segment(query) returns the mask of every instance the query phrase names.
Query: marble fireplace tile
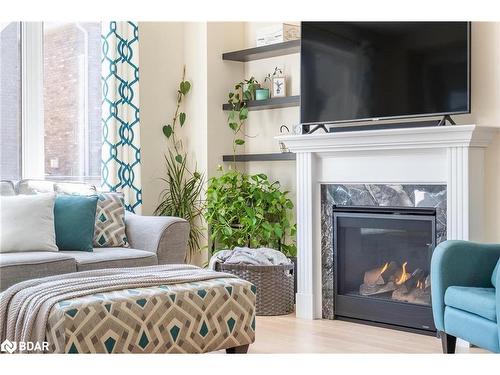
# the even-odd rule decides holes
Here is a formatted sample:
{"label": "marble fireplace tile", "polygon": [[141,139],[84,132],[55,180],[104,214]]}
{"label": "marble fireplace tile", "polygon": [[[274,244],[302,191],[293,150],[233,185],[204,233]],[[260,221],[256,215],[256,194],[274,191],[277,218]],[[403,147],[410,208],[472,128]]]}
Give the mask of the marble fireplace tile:
{"label": "marble fireplace tile", "polygon": [[436,239],[438,244],[446,239],[446,185],[390,184],[321,184],[321,219],[322,283],[322,293],[323,319],[334,319],[333,305],[334,301],[333,229],[333,214],[332,209],[333,205],[381,206],[412,207],[436,207]]}

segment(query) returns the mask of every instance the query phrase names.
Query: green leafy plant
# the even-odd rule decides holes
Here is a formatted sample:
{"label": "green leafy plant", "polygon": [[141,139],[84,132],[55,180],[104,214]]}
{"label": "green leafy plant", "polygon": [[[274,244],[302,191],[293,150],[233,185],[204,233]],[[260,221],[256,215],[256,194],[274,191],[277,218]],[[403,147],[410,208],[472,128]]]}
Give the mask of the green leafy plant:
{"label": "green leafy plant", "polygon": [[176,110],[171,122],[162,127],[162,131],[167,140],[169,148],[168,153],[165,157],[166,173],[166,177],[161,179],[167,184],[166,188],[162,191],[160,199],[161,201],[155,211],[155,215],[166,216],[174,216],[186,219],[190,225],[190,229],[188,246],[189,250],[186,256],[186,260],[190,261],[193,255],[200,250],[201,240],[203,237],[203,227],[202,222],[205,203],[202,199],[204,180],[203,174],[198,171],[196,166],[192,172],[188,166],[188,156],[184,149],[183,143],[181,138],[177,136],[178,127],[186,126],[187,113],[181,111],[182,102],[185,97],[190,91],[191,85],[189,81],[185,80],[185,66],[177,94],[177,99]]}
{"label": "green leafy plant", "polygon": [[234,135],[233,140],[233,162],[235,162],[235,158],[237,147],[245,144],[245,136],[244,127],[245,123],[248,118],[248,111],[247,102],[255,98],[255,90],[261,86],[254,77],[249,78],[236,84],[233,91],[229,92],[228,97],[228,102],[231,106],[231,109],[229,113],[227,122],[229,127],[233,132]]}
{"label": "green leafy plant", "polygon": [[231,169],[218,177],[212,177],[209,181],[207,192],[207,206],[205,217],[211,229],[211,237],[216,249],[232,249],[236,246],[247,246],[253,248],[264,246],[279,250],[288,256],[296,256],[296,247],[291,238],[295,235],[296,227],[290,222],[293,203],[288,197],[288,191],[281,191],[279,182],[270,182],[266,174],[247,175]]}

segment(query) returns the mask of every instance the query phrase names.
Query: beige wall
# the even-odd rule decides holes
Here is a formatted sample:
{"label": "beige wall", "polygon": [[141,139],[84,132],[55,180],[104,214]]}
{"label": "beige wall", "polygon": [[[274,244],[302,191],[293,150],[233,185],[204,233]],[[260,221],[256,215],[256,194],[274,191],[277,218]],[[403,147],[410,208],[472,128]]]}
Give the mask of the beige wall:
{"label": "beige wall", "polygon": [[[226,51],[244,47],[244,23],[216,23],[196,22],[184,23],[162,22],[141,22],[139,26],[140,39],[141,89],[141,146],[142,152],[143,214],[151,215],[159,202],[159,198],[164,185],[162,178],[165,170],[163,156],[167,151],[166,140],[162,133],[162,126],[170,122],[175,110],[177,89],[182,76],[182,68],[186,65],[186,79],[190,81],[192,86],[190,93],[186,97],[183,109],[187,115],[186,125],[178,131],[193,168],[194,164],[208,178],[214,175],[218,164],[222,164],[222,155],[230,153],[232,140],[231,133],[226,124],[226,116],[221,107],[226,100],[228,88],[243,78],[243,65],[222,61],[221,54]],[[206,250],[193,259],[192,263],[203,265],[207,261]]]}
{"label": "beige wall", "polygon": [[222,110],[222,104],[227,102],[228,94],[235,84],[243,79],[244,75],[244,64],[238,62],[224,61],[221,57],[222,53],[229,51],[245,48],[244,37],[244,30],[245,24],[241,22],[210,22],[208,25],[208,42],[207,46],[208,60],[208,89],[207,93],[208,113],[208,178],[217,175],[217,166],[222,164],[222,155],[227,154],[232,154],[232,148],[233,132],[228,128],[227,121],[227,113]]}
{"label": "beige wall", "polygon": [[[472,29],[472,112],[468,122],[483,126],[491,126],[500,128],[500,22],[473,22]],[[493,242],[500,242],[500,132],[486,152],[486,179],[485,183],[486,189],[485,194],[486,210],[485,214],[486,232],[486,241]]]}
{"label": "beige wall", "polygon": [[141,138],[142,177],[143,193],[143,215],[149,215],[153,213],[159,202],[159,197],[164,186],[161,180],[165,172],[163,155],[167,152],[166,141],[161,129],[171,118],[175,110],[176,98],[176,92],[182,73],[182,67],[184,63],[184,24],[179,22],[140,22],[139,27],[140,80]]}

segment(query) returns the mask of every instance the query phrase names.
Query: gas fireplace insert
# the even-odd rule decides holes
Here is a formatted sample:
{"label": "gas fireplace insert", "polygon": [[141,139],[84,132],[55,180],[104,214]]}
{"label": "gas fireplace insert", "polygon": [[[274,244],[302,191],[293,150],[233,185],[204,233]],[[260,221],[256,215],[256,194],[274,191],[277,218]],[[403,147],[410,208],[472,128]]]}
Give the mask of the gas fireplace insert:
{"label": "gas fireplace insert", "polygon": [[360,206],[333,206],[333,246],[335,285],[334,312],[337,319],[356,320],[377,325],[389,325],[395,328],[432,334],[435,330],[432,317],[430,287],[430,264],[432,253],[436,245],[436,212],[434,208],[383,207]]}

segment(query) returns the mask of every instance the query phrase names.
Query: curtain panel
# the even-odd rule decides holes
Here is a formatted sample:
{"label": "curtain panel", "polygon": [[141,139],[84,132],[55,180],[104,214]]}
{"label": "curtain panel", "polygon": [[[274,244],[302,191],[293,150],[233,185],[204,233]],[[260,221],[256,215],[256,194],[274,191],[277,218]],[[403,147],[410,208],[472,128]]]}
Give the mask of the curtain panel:
{"label": "curtain panel", "polygon": [[102,188],[109,191],[123,192],[127,210],[140,214],[142,203],[141,168],[139,98],[139,49],[138,26],[136,22],[102,22],[102,111],[103,133],[102,158]]}

